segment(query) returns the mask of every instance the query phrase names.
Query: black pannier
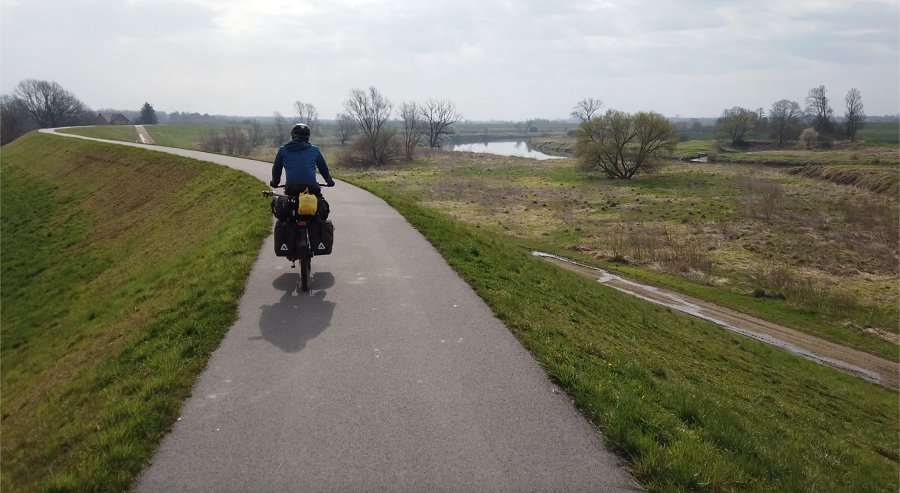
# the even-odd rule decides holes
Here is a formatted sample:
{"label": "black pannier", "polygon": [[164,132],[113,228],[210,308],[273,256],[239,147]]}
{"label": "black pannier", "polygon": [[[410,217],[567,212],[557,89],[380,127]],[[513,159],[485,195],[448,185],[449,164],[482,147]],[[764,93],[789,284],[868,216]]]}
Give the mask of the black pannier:
{"label": "black pannier", "polygon": [[276,256],[282,257],[295,258],[296,238],[296,225],[289,221],[285,222],[277,221],[274,230],[274,248]]}
{"label": "black pannier", "polygon": [[318,197],[317,215],[319,219],[323,221],[327,220],[330,212],[330,208],[328,203],[320,194]]}
{"label": "black pannier", "polygon": [[334,227],[331,221],[325,220],[318,220],[310,230],[311,241],[314,251],[314,255],[328,255],[332,253],[334,238]]}
{"label": "black pannier", "polygon": [[280,221],[284,221],[291,217],[292,210],[296,210],[297,206],[291,198],[287,197],[276,197],[271,204],[272,214]]}

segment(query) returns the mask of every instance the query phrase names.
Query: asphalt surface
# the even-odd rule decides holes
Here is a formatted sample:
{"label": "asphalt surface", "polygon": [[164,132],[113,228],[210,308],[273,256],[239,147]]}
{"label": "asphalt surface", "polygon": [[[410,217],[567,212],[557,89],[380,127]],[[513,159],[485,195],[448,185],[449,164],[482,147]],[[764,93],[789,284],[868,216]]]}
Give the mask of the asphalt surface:
{"label": "asphalt surface", "polygon": [[[438,253],[405,219],[380,199],[356,187],[341,182],[326,191],[336,229],[333,255],[313,258],[311,291],[298,290],[299,270],[274,255],[270,236],[253,268],[240,303],[239,316],[200,377],[175,424],[137,483],[138,493],[159,492],[375,491],[436,492],[527,492],[636,491],[635,482],[616,457],[604,447],[598,433],[470,287],[457,276]],[[261,162],[184,150],[127,144],[223,164],[268,181],[271,166]]]}

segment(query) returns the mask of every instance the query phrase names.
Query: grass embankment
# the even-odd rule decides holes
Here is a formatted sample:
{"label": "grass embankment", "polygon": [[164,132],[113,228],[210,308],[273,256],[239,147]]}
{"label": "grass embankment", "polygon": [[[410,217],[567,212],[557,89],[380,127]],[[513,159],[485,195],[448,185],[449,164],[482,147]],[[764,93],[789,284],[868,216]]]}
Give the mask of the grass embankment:
{"label": "grass embankment", "polygon": [[533,148],[543,152],[551,152],[561,154],[570,155],[574,153],[575,149],[575,139],[559,138],[534,138],[529,143],[532,148]]}
{"label": "grass embankment", "polygon": [[[144,127],[157,145],[162,146],[199,150],[198,142],[200,142],[202,135],[212,132],[216,132],[223,133],[227,125],[154,125]],[[241,128],[248,129],[249,125],[240,125]]]}
{"label": "grass embankment", "polygon": [[155,152],[42,134],[32,133],[3,148],[2,155],[2,320],[2,481],[2,491],[126,491],[151,455],[209,357],[235,319],[238,298],[270,224],[267,204],[257,199],[259,182],[250,176],[215,165]]}
{"label": "grass embankment", "polygon": [[128,142],[137,142],[137,135],[134,126],[129,125],[127,126],[102,126],[76,127],[60,130],[57,132],[71,134],[101,139]]}
{"label": "grass embankment", "polygon": [[788,174],[764,166],[672,163],[655,174],[630,180],[608,180],[595,173],[582,172],[574,160],[543,161],[478,154],[434,152],[414,165],[390,169],[338,170],[343,177],[371,183],[383,183],[418,200],[424,205],[497,234],[512,236],[522,243],[635,277],[894,360],[900,356],[899,345],[884,338],[896,337],[900,323],[897,303],[898,233],[898,203],[891,197]]}
{"label": "grass embankment", "polygon": [[509,238],[418,205],[416,198],[401,194],[393,184],[357,177],[354,182],[378,194],[401,212],[438,249],[450,264],[478,293],[603,432],[608,443],[632,463],[634,475],[651,491],[895,492],[898,487],[898,393],[799,358],[715,326],[639,300],[532,257]]}
{"label": "grass embankment", "polygon": [[[224,133],[225,129],[228,125],[217,125],[199,124],[197,125],[147,125],[143,127],[153,139],[156,145],[162,146],[196,150],[200,150],[199,143],[202,135],[212,132]],[[133,126],[92,126],[90,127],[78,127],[61,130],[60,132],[110,140],[130,142],[135,142],[137,137]],[[238,125],[246,131],[250,125]]]}

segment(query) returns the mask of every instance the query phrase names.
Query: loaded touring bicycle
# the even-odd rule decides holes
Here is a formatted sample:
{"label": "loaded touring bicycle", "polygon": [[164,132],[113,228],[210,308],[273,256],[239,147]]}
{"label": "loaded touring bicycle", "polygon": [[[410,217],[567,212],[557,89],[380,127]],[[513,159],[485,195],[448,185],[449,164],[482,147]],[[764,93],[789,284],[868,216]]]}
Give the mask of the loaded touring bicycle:
{"label": "loaded touring bicycle", "polygon": [[264,197],[274,197],[271,204],[272,213],[277,219],[274,230],[274,248],[276,256],[283,257],[292,262],[292,268],[296,268],[296,263],[300,262],[301,286],[303,291],[308,291],[311,272],[311,261],[314,256],[331,254],[334,236],[334,226],[328,218],[329,212],[329,205],[322,196],[320,187],[326,185],[318,184],[293,183],[285,187],[284,194],[279,194],[274,190],[262,192]]}

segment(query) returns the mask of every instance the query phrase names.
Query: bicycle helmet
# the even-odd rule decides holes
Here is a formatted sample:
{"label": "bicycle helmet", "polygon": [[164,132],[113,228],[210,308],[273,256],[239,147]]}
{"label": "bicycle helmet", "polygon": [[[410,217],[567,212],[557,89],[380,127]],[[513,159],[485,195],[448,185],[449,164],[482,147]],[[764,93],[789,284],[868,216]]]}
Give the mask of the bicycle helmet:
{"label": "bicycle helmet", "polygon": [[310,128],[306,124],[302,123],[297,123],[292,126],[291,130],[291,134],[292,138],[297,138],[299,137],[305,140],[308,140],[311,134]]}

